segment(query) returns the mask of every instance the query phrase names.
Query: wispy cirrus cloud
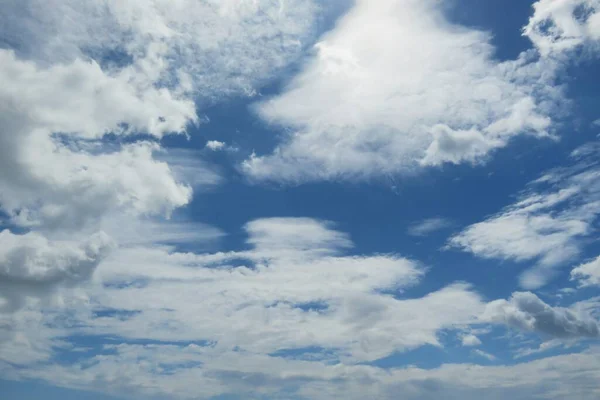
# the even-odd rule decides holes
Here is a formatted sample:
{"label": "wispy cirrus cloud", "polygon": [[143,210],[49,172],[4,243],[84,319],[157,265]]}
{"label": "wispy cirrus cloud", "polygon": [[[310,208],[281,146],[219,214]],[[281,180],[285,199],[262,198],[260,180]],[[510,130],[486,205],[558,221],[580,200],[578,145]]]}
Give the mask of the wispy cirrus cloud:
{"label": "wispy cirrus cloud", "polygon": [[532,183],[519,200],[499,213],[481,222],[471,225],[449,240],[449,246],[462,249],[482,258],[513,260],[519,262],[534,261],[536,266],[521,276],[521,284],[526,288],[535,288],[543,285],[551,279],[557,267],[572,263],[579,258],[584,243],[584,239],[593,232],[592,223],[600,213],[600,171],[597,161],[598,143],[592,142],[572,152],[573,165],[550,171]]}
{"label": "wispy cirrus cloud", "polygon": [[426,236],[432,233],[449,228],[455,224],[451,220],[444,218],[437,217],[435,218],[429,218],[415,223],[410,226],[407,231],[409,235],[418,237],[422,236]]}

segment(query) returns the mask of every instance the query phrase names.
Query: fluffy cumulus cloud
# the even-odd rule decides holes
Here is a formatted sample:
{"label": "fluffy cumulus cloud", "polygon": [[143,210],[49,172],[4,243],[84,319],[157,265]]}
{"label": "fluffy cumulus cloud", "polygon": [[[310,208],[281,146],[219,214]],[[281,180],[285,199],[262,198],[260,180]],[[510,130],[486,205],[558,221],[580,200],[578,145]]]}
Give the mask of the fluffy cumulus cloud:
{"label": "fluffy cumulus cloud", "polygon": [[[35,281],[37,286],[49,287],[72,276],[90,276],[95,266],[106,255],[110,234],[131,242],[131,236],[124,238],[114,220],[127,220],[128,227],[148,226],[157,222],[138,222],[138,218],[167,217],[176,209],[190,203],[193,187],[218,181],[217,175],[195,159],[199,155],[181,151],[166,151],[157,143],[164,135],[185,133],[189,125],[199,123],[195,108],[234,95],[253,95],[256,86],[265,82],[298,56],[312,34],[317,7],[309,1],[298,5],[275,1],[222,2],[202,1],[79,1],[63,0],[50,3],[36,0],[16,1],[6,1],[0,16],[0,126],[0,210],[3,214],[3,226],[30,233],[18,235],[9,231],[3,232],[2,284],[10,283],[16,278]],[[170,224],[166,237],[189,236],[189,228]],[[12,296],[11,303],[21,303]]]}
{"label": "fluffy cumulus cloud", "polygon": [[[32,62],[18,59],[12,51],[0,50],[0,74],[4,83],[0,92],[0,167],[4,172],[0,178],[0,206],[10,225],[23,229],[36,231],[25,235],[14,235],[7,231],[2,233],[3,261],[2,286],[10,285],[12,289],[6,291],[13,305],[19,304],[23,294],[30,295],[36,287],[42,292],[70,276],[88,276],[108,249],[109,240],[99,226],[103,219],[115,213],[124,213],[128,215],[167,214],[191,200],[191,187],[177,180],[169,165],[153,158],[160,146],[150,142],[137,142],[109,149],[101,141],[104,134],[110,132],[126,134],[130,131],[140,131],[159,136],[171,131],[184,131],[186,122],[195,119],[193,103],[175,99],[169,92],[151,88],[142,91],[119,77],[110,77],[94,62],[75,61],[71,64],[41,67]],[[21,280],[31,280],[31,285],[18,290]]]}
{"label": "fluffy cumulus cloud", "polygon": [[571,272],[571,278],[578,281],[582,286],[595,286],[600,285],[600,257],[582,264],[575,268]]}
{"label": "fluffy cumulus cloud", "polygon": [[73,285],[89,278],[98,264],[107,254],[112,245],[110,238],[102,232],[94,235],[84,242],[76,243],[66,241],[56,242],[49,242],[45,237],[35,233],[30,233],[23,235],[15,235],[5,229],[0,234],[0,286],[2,290],[0,294],[0,300],[4,301],[3,308],[9,310],[21,306],[28,294],[38,295],[60,284]]}
{"label": "fluffy cumulus cloud", "polygon": [[450,239],[449,245],[472,253],[477,256],[485,258],[512,260],[519,262],[535,262],[536,266],[522,274],[521,283],[525,288],[535,288],[544,285],[554,274],[556,267],[571,263],[580,255],[585,237],[593,233],[593,222],[600,212],[600,168],[597,161],[599,146],[594,142],[575,150],[572,154],[573,163],[570,167],[560,168],[550,171],[532,183],[515,204],[509,206],[499,213],[483,221],[470,226]]}
{"label": "fluffy cumulus cloud", "polygon": [[407,233],[412,236],[426,236],[435,232],[446,229],[452,226],[453,222],[447,219],[443,218],[435,217],[437,218],[429,218],[413,224],[409,228]]}
{"label": "fluffy cumulus cloud", "polygon": [[[139,212],[156,212],[167,211],[187,203],[191,194],[189,189],[175,181],[167,164],[154,161],[152,154],[159,147],[148,142],[140,142],[109,151],[96,141],[109,132],[141,131],[159,136],[170,131],[184,131],[186,122],[195,119],[193,103],[186,101],[178,102],[166,91],[151,89],[139,95],[135,88],[120,79],[106,76],[96,63],[77,61],[67,66],[61,65],[44,68],[37,67],[34,63],[17,59],[13,52],[0,50],[0,73],[6,82],[0,91],[2,102],[0,117],[1,168],[7,172],[0,180],[2,208],[22,223],[37,224],[61,220],[63,224],[78,223],[86,216],[102,214],[106,209],[127,205]],[[127,130],[118,129],[124,124],[128,126]]]}
{"label": "fluffy cumulus cloud", "polygon": [[213,151],[219,151],[225,149],[226,145],[224,142],[222,142],[215,140],[210,140],[212,141],[208,141],[205,147],[210,150]]}
{"label": "fluffy cumulus cloud", "polygon": [[330,32],[321,37],[305,67],[289,84],[284,92],[256,105],[257,113],[269,123],[287,127],[291,132],[270,155],[253,155],[243,166],[246,173],[256,179],[296,181],[341,178],[356,178],[412,171],[421,166],[434,166],[446,163],[480,163],[492,150],[504,147],[515,135],[526,134],[537,137],[548,137],[551,133],[550,107],[559,90],[552,88],[553,75],[558,64],[548,59],[534,60],[535,54],[525,53],[516,61],[500,62],[493,59],[493,48],[487,33],[455,25],[448,21],[439,2],[433,1],[359,0]]}
{"label": "fluffy cumulus cloud", "polygon": [[275,1],[245,2],[238,6],[228,2],[202,2],[76,1],[42,2],[30,0],[7,2],[0,35],[13,50],[0,49],[0,76],[4,83],[0,92],[2,129],[0,133],[2,169],[13,171],[1,179],[3,209],[35,224],[44,219],[78,223],[82,214],[98,215],[111,208],[126,205],[140,213],[168,212],[188,202],[191,195],[189,188],[176,181],[168,165],[155,161],[153,154],[158,145],[143,142],[109,150],[97,143],[107,132],[122,135],[137,133],[149,134],[159,138],[168,133],[184,133],[188,124],[197,122],[194,100],[212,102],[217,95],[252,92],[254,87],[295,58],[311,33],[315,8],[309,1],[297,6]]}
{"label": "fluffy cumulus cloud", "polygon": [[462,341],[463,346],[471,347],[478,346],[482,344],[481,340],[476,336],[471,334],[466,334],[468,335],[463,336]]}
{"label": "fluffy cumulus cloud", "polygon": [[534,13],[524,30],[524,34],[530,38],[542,54],[555,56],[566,50],[570,50],[595,41],[600,38],[600,1],[596,0],[540,0],[534,4]]}
{"label": "fluffy cumulus cloud", "polygon": [[551,307],[534,294],[530,292],[519,292],[513,294],[509,300],[496,300],[487,305],[483,318],[495,322],[499,322],[523,331],[538,332],[551,337],[562,338],[578,338],[583,337],[596,338],[600,337],[600,324],[590,316],[585,314],[578,314],[576,311],[560,307]]}

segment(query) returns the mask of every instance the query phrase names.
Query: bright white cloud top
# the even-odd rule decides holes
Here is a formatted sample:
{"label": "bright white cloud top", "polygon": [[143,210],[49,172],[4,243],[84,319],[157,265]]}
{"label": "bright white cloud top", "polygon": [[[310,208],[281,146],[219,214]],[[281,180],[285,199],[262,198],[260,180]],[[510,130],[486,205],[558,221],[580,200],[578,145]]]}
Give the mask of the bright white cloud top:
{"label": "bright white cloud top", "polygon": [[531,55],[523,54],[519,60],[501,63],[493,59],[493,50],[488,33],[453,25],[444,16],[437,1],[357,1],[357,3],[315,47],[313,56],[300,74],[293,79],[283,93],[257,105],[259,114],[269,122],[291,127],[293,133],[270,155],[252,157],[244,164],[245,172],[258,179],[292,181],[364,177],[411,171],[420,166],[481,162],[493,150],[504,146],[516,135],[526,134],[547,138],[551,133],[550,103],[557,92],[551,87],[553,63],[529,61]]}
{"label": "bright white cloud top", "polygon": [[[600,210],[600,174],[595,74],[585,68],[597,66],[600,35],[599,0],[538,0],[520,20],[515,36],[527,43],[514,59],[500,59],[494,32],[477,24],[462,24],[452,12],[466,5],[427,0],[292,1],[288,0],[6,0],[0,10],[0,398],[52,396],[51,388],[92,391],[108,398],[215,399],[408,399],[596,399],[600,397],[600,265],[597,241]],[[572,67],[590,84],[579,92]],[[508,169],[522,167],[522,178]],[[497,188],[513,178],[518,184]]]}
{"label": "bright white cloud top", "polygon": [[568,50],[586,43],[596,46],[593,42],[600,38],[600,3],[596,0],[566,0],[562,1],[550,0],[541,0],[534,4],[534,13],[524,30],[524,34],[528,36],[537,47],[543,55],[555,55],[561,51]]}

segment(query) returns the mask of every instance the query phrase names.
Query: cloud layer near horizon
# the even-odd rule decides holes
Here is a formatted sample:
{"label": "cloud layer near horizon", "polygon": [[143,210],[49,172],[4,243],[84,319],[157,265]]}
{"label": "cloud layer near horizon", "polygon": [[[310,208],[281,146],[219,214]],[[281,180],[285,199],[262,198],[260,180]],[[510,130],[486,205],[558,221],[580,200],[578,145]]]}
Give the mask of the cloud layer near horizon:
{"label": "cloud layer near horizon", "polygon": [[[222,394],[263,393],[272,395],[289,389],[297,379],[309,381],[298,394],[302,397],[331,381],[322,396],[338,396],[351,391],[354,379],[369,379],[380,386],[379,396],[388,399],[398,381],[388,379],[390,373],[402,382],[399,387],[418,398],[428,392],[418,377],[439,380],[439,385],[471,395],[495,385],[502,385],[503,376],[513,376],[514,371],[482,367],[488,383],[461,380],[456,388],[451,381],[460,366],[442,366],[439,370],[395,369],[387,372],[368,363],[426,345],[442,346],[452,334],[466,346],[479,346],[481,341],[464,343],[464,338],[479,326],[493,324],[560,338],[578,339],[598,336],[598,323],[586,311],[549,306],[531,293],[515,293],[510,300],[497,300],[486,305],[474,290],[465,284],[453,284],[417,298],[403,296],[404,290],[419,284],[426,271],[419,264],[395,255],[359,256],[343,255],[353,246],[348,237],[325,222],[304,218],[276,218],[251,221],[245,228],[251,249],[226,253],[182,253],[136,245],[116,251],[98,267],[93,282],[75,289],[63,289],[61,306],[30,307],[5,320],[0,352],[5,363],[0,366],[8,376],[36,378],[75,388],[102,380],[116,393],[128,389],[144,395],[206,398]],[[529,393],[549,378],[540,362],[517,367],[534,369],[539,376],[507,386]],[[50,360],[66,351],[82,351],[81,361],[63,366],[54,366]],[[94,334],[99,346],[90,353],[75,338]],[[186,391],[190,380],[203,382],[200,394]],[[147,380],[158,380],[159,385],[146,386]],[[124,368],[129,379],[120,381]],[[593,358],[593,352],[579,357]],[[10,364],[22,367],[13,370]]]}

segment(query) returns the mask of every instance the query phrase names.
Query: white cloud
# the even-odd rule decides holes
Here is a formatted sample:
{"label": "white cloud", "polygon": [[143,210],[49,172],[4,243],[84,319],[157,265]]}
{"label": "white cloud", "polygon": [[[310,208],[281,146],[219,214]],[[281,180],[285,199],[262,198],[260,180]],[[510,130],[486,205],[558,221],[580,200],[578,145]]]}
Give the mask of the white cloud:
{"label": "white cloud", "polygon": [[582,246],[582,239],[593,232],[591,224],[600,212],[600,169],[596,160],[598,152],[598,143],[592,143],[574,151],[572,157],[576,161],[572,166],[553,170],[530,184],[530,189],[524,193],[518,201],[497,214],[481,222],[472,225],[450,239],[449,246],[461,248],[483,258],[494,258],[518,261],[536,261],[536,266],[523,274],[520,279],[521,285],[528,289],[542,286],[554,275],[556,267],[571,262],[579,256]]}
{"label": "white cloud", "polygon": [[[49,326],[47,319],[41,311],[25,308],[16,313],[4,313],[0,312],[0,369],[2,369],[3,363],[8,363],[19,366],[29,366],[49,361],[52,357],[56,348],[62,343],[56,337],[64,333],[63,329],[55,329]],[[5,376],[9,377],[12,375],[8,370]]]}
{"label": "white cloud", "polygon": [[480,339],[476,336],[472,334],[467,334],[462,337],[462,344],[463,346],[472,347],[480,346],[482,343]]}
{"label": "white cloud", "polygon": [[77,61],[69,65],[58,65],[43,70],[28,62],[19,60],[10,52],[0,49],[0,76],[7,82],[1,87],[0,130],[1,156],[0,166],[5,173],[0,179],[0,204],[16,223],[31,226],[83,226],[88,219],[98,218],[112,209],[128,210],[138,213],[166,213],[187,203],[191,197],[191,189],[175,180],[168,165],[153,159],[153,152],[159,149],[157,145],[146,142],[138,142],[112,150],[88,141],[101,138],[107,132],[125,133],[118,126],[126,123],[131,131],[142,131],[159,136],[166,132],[183,130],[187,122],[195,118],[193,102],[175,100],[166,92],[150,88],[141,93],[131,83],[106,75],[96,64]]}
{"label": "white cloud", "polygon": [[332,224],[308,218],[268,218],[249,222],[245,227],[249,235],[248,241],[259,253],[264,252],[269,255],[277,254],[281,251],[296,257],[298,252],[306,254],[315,252],[321,255],[336,254],[342,249],[352,247],[352,243],[346,234],[332,229]]}
{"label": "white cloud", "polygon": [[5,365],[0,364],[0,372],[9,373],[23,379],[40,379],[68,387],[106,392],[116,394],[130,393],[138,396],[187,399],[208,398],[221,395],[251,397],[292,397],[302,399],[328,400],[334,398],[356,400],[372,397],[395,400],[400,392],[405,400],[427,400],[441,398],[473,400],[482,398],[500,400],[508,397],[517,400],[527,400],[538,397],[557,400],[575,396],[583,400],[595,400],[600,393],[596,383],[600,375],[598,349],[592,349],[579,354],[562,355],[510,366],[485,366],[470,364],[448,364],[429,370],[411,367],[386,370],[369,366],[329,365],[325,362],[293,360],[241,352],[218,352],[213,349],[194,345],[114,345],[106,348],[107,353],[94,357],[91,361],[65,366],[37,366],[29,369],[11,370]]}
{"label": "white cloud", "polygon": [[589,315],[598,320],[600,320],[600,296],[595,296],[597,297],[593,297],[583,300],[579,301],[573,304],[570,308],[574,309],[578,313]]}
{"label": "white cloud", "polygon": [[552,307],[545,303],[534,294],[529,292],[517,292],[508,300],[497,300],[488,304],[482,319],[497,323],[502,323],[523,331],[535,332],[552,337],[561,338],[595,338],[600,337],[600,323],[587,314],[578,310],[559,307]]}
{"label": "white cloud", "polygon": [[[15,50],[0,49],[0,78],[4,83],[0,91],[0,123],[1,169],[8,172],[0,180],[2,209],[15,217],[14,223],[38,227],[55,225],[80,227],[116,209],[142,214],[167,213],[191,200],[191,188],[179,181],[181,171],[189,178],[189,165],[177,165],[174,170],[154,157],[159,148],[154,144],[136,142],[127,146],[109,148],[98,141],[108,133],[123,134],[140,133],[161,137],[166,134],[185,132],[187,125],[198,121],[195,100],[202,104],[232,95],[248,95],[298,56],[312,34],[316,7],[310,2],[294,4],[268,0],[238,3],[205,1],[113,1],[99,2],[64,0],[49,3],[37,0],[9,0],[1,17],[0,37]],[[210,175],[204,168],[194,176]],[[196,177],[189,185],[198,184]]]}
{"label": "white cloud", "polygon": [[[309,2],[291,6],[277,1],[235,3],[178,1],[117,1],[97,2],[64,0],[53,2],[8,0],[0,20],[0,38],[15,50],[0,49],[0,202],[0,210],[12,229],[0,232],[0,368],[5,379],[16,378],[15,365],[33,371],[36,365],[52,364],[57,353],[65,350],[89,359],[88,350],[68,340],[69,335],[86,332],[84,328],[97,324],[99,333],[124,334],[127,327],[113,326],[93,314],[94,306],[103,310],[106,291],[96,283],[108,267],[96,269],[102,262],[127,276],[127,269],[142,266],[146,254],[168,257],[174,246],[194,243],[197,251],[223,233],[199,223],[164,221],[175,209],[187,205],[192,197],[192,188],[218,183],[221,178],[189,150],[163,150],[155,140],[169,134],[184,134],[189,124],[197,123],[195,96],[200,105],[233,95],[252,95],[257,87],[296,58],[311,33],[315,6]],[[404,259],[382,259],[383,276],[400,285],[417,278],[421,273]],[[351,283],[358,290],[391,284],[356,272]],[[147,329],[170,324],[169,319],[154,313],[153,301],[143,295],[149,312]],[[207,319],[210,312],[194,320],[174,338],[195,334],[196,322]],[[194,305],[193,286],[188,284],[181,290]],[[252,324],[257,308],[237,314],[250,317],[245,323]],[[190,310],[181,305],[175,307],[181,318]],[[174,286],[173,300],[180,297],[179,287]],[[283,307],[283,314],[294,315],[294,309]],[[136,134],[150,135],[151,139],[137,140]],[[217,277],[225,282],[229,275],[226,271]],[[243,301],[231,303],[243,309]],[[160,297],[172,295],[168,289]],[[201,270],[210,275],[209,267]],[[281,275],[274,280],[286,281]]]}
{"label": "white cloud", "polygon": [[[84,58],[78,43],[66,43],[83,39],[77,35],[71,36],[56,26],[45,38],[29,43],[28,29],[43,30],[49,27],[30,21],[31,14],[19,12],[8,18],[23,40],[15,50],[0,49],[0,169],[0,208],[13,232],[6,230],[1,233],[2,253],[0,264],[1,308],[12,312],[25,306],[29,298],[54,299],[60,287],[84,284],[100,261],[106,257],[115,244],[126,245],[129,239],[121,231],[149,224],[137,219],[169,216],[176,208],[186,205],[192,198],[192,186],[217,182],[216,174],[180,152],[166,152],[153,140],[135,140],[131,135],[140,133],[158,138],[168,134],[185,132],[188,124],[197,122],[195,104],[180,87],[166,87],[157,83],[163,68],[157,57],[164,48],[156,44],[149,47],[145,58],[123,68],[108,67],[100,60]],[[49,13],[39,17],[55,18],[68,2],[55,2],[50,9],[40,3],[33,13],[48,8]],[[40,47],[64,46],[71,48],[67,53],[43,52]],[[23,11],[35,2],[10,2],[6,7]],[[161,235],[172,238],[184,231],[180,226]],[[26,50],[28,44],[37,48],[30,55]],[[108,133],[114,134],[117,140],[105,140]],[[115,229],[113,222],[117,219],[122,229]],[[94,5],[74,2],[83,8]],[[195,179],[187,181],[193,168]],[[3,13],[0,31],[5,29]],[[126,241],[117,244],[115,237]]]}
{"label": "white cloud", "polygon": [[[369,395],[388,400],[401,393],[410,400],[438,398],[440,393],[467,399],[481,398],[482,393],[499,400],[509,393],[522,400],[538,395],[558,399],[583,381],[592,382],[600,375],[597,352],[592,351],[511,366],[445,365],[430,371],[412,367],[384,369],[361,364],[427,344],[441,346],[438,336],[446,330],[468,331],[462,338],[466,346],[479,346],[478,330],[469,328],[487,323],[505,324],[529,331],[577,336],[592,332],[583,320],[584,308],[569,310],[544,305],[536,298],[523,302],[519,293],[509,301],[495,301],[486,306],[468,286],[458,283],[417,298],[404,297],[403,291],[421,280],[425,270],[416,263],[394,255],[358,256],[343,255],[353,245],[347,235],[334,229],[331,223],[305,218],[271,218],[252,221],[245,226],[249,249],[224,253],[180,253],[136,243],[113,252],[97,269],[93,282],[71,293],[63,289],[61,307],[46,305],[41,313],[33,305],[6,320],[0,343],[0,373],[11,379],[40,379],[59,386],[149,397],[192,398],[231,395],[311,398],[315,399],[364,398],[369,387]],[[94,334],[99,345],[88,351],[67,335],[84,336]],[[65,351],[81,353],[80,360],[59,365],[49,360]],[[579,397],[592,400],[597,393],[587,385]],[[472,350],[476,356],[494,360],[485,348]],[[573,379],[560,378],[560,387],[552,385],[562,373]],[[146,340],[154,344],[134,344]]]}
{"label": "white cloud", "polygon": [[[332,229],[331,224],[309,219],[278,218],[253,221],[246,225],[250,250],[236,252],[205,254],[171,253],[168,248],[132,246],[114,251],[98,266],[92,284],[85,286],[86,295],[69,308],[68,331],[70,335],[105,335],[123,340],[188,341],[210,343],[217,353],[236,351],[259,355],[290,351],[303,355],[315,347],[330,352],[334,358],[350,365],[378,359],[399,351],[406,351],[426,344],[441,346],[437,336],[442,330],[456,328],[475,323],[484,306],[479,297],[466,284],[453,284],[419,298],[403,298],[403,290],[418,283],[424,271],[417,263],[394,255],[358,256],[341,255],[352,245],[346,235]],[[118,310],[126,315],[95,316],[96,310]],[[50,316],[65,310],[50,308],[44,313]],[[58,321],[53,327],[63,326]]]}
{"label": "white cloud", "polygon": [[493,355],[479,349],[476,349],[472,352],[476,355],[480,357],[482,357],[488,360],[489,361],[495,361],[497,358]]}
{"label": "white cloud", "polygon": [[534,13],[524,30],[524,34],[531,39],[543,55],[553,55],[582,45],[589,41],[600,39],[600,1],[596,0],[539,0],[534,5]]}
{"label": "white cloud", "polygon": [[520,358],[525,357],[544,352],[563,346],[564,341],[559,339],[553,339],[542,343],[536,348],[526,348],[518,349],[515,353],[515,358]]}
{"label": "white cloud", "polygon": [[538,137],[548,136],[551,125],[547,100],[559,93],[551,86],[556,64],[548,60],[533,62],[527,53],[517,61],[498,63],[492,59],[493,48],[486,33],[450,24],[443,14],[440,3],[435,1],[360,0],[315,47],[314,54],[282,93],[257,105],[257,113],[270,123],[290,128],[292,132],[270,155],[255,155],[244,163],[243,168],[250,177],[261,180],[296,181],[342,178],[363,178],[401,172],[411,172],[423,165],[439,165],[445,163],[481,162],[493,150],[505,146],[515,135],[528,134]]}
{"label": "white cloud", "polygon": [[591,261],[582,264],[575,268],[571,272],[571,278],[578,281],[580,285],[585,286],[589,286],[600,285],[600,257],[598,257]]}
{"label": "white cloud", "polygon": [[167,164],[175,180],[175,181],[184,183],[190,186],[195,190],[199,189],[203,191],[214,187],[223,182],[223,178],[220,172],[216,166],[206,163],[203,159],[200,151],[190,149],[178,148],[172,148],[166,149],[162,148],[158,151],[153,153],[153,158]]}
{"label": "white cloud", "polygon": [[445,229],[449,227],[453,224],[450,220],[443,218],[436,217],[438,218],[429,218],[416,223],[409,227],[408,234],[412,236],[426,236],[437,231]]}
{"label": "white cloud", "polygon": [[483,134],[477,130],[473,129],[467,131],[463,130],[454,130],[446,125],[436,125],[430,130],[433,136],[433,140],[425,152],[425,155],[421,161],[422,165],[439,165],[447,163],[459,164],[463,162],[469,162],[474,163],[481,159],[493,149],[505,146],[502,141],[494,139],[490,140]]}
{"label": "white cloud", "polygon": [[113,244],[109,237],[105,233],[101,232],[80,243],[66,241],[50,242],[44,237],[35,233],[30,233],[22,235],[15,235],[5,229],[0,235],[0,300],[5,302],[3,309],[10,311],[19,308],[24,304],[28,296],[44,296],[60,285],[74,285],[89,278],[98,264],[108,253]]}
{"label": "white cloud", "polygon": [[213,140],[206,142],[206,148],[210,149],[208,150],[217,151],[222,150],[226,147],[226,143],[214,140]]}
{"label": "white cloud", "polygon": [[69,62],[77,58],[91,57],[103,61],[110,70],[122,69],[122,73],[128,75],[129,80],[151,86],[155,83],[182,93],[197,93],[201,104],[232,95],[252,95],[258,86],[271,78],[289,63],[297,59],[313,34],[317,8],[312,1],[294,2],[271,0],[244,0],[240,1],[186,0],[107,0],[103,2],[71,0],[58,0],[51,4],[42,0],[9,0],[5,5],[6,15],[0,28],[0,37],[6,38],[23,57],[36,59],[42,63]]}
{"label": "white cloud", "polygon": [[[237,348],[255,353],[269,353],[283,350],[316,347],[330,349],[342,359],[352,362],[377,359],[393,353],[427,344],[439,345],[437,334],[439,330],[475,321],[476,317],[483,308],[478,296],[465,285],[452,285],[421,298],[399,300],[384,292],[400,294],[405,287],[416,284],[424,272],[417,263],[395,256],[344,256],[340,253],[352,245],[345,234],[335,231],[326,223],[304,218],[273,218],[253,221],[246,225],[252,250],[228,253],[204,254],[171,254],[159,249],[132,248],[113,254],[97,271],[96,280],[116,288],[103,290],[95,297],[105,307],[144,311],[125,321],[111,320],[109,326],[92,324],[89,332],[104,332],[134,338],[143,337],[156,340],[203,340],[216,343],[219,348]],[[146,282],[139,287],[131,282]],[[158,321],[172,321],[164,326]]]}
{"label": "white cloud", "polygon": [[[248,95],[296,58],[312,35],[316,6],[310,2],[295,4],[269,0],[238,3],[205,1],[112,1],[100,2],[61,0],[51,3],[37,0],[9,1],[0,19],[0,36],[13,50],[0,49],[0,168],[0,209],[8,215],[13,226],[35,231],[35,236],[53,245],[59,240],[75,243],[119,219],[122,225],[136,229],[149,222],[138,222],[138,217],[167,216],[191,200],[193,187],[219,182],[218,175],[183,151],[165,152],[156,142],[134,140],[133,134],[139,133],[159,138],[167,134],[184,133],[189,124],[197,123],[196,104],[206,104],[231,95]],[[105,140],[108,133],[116,135],[118,144],[126,134],[128,145],[110,144]],[[170,239],[182,234],[185,228],[171,225]],[[113,229],[111,233],[121,237],[127,236]]]}
{"label": "white cloud", "polygon": [[58,64],[45,68],[38,67],[35,63],[18,59],[13,52],[2,49],[0,53],[0,74],[4,82],[1,93],[3,101],[3,114],[8,112],[23,116],[9,125],[10,129],[41,129],[48,133],[59,133],[72,134],[84,138],[97,138],[108,132],[118,132],[123,130],[120,126],[126,123],[131,131],[142,131],[159,137],[168,132],[184,132],[187,123],[196,121],[195,109],[193,102],[164,89],[158,89],[143,83],[130,80],[125,72],[110,74],[103,70],[96,62],[76,60],[68,64]]}
{"label": "white cloud", "polygon": [[[193,245],[198,252],[224,233],[199,223],[162,220],[191,201],[193,188],[220,182],[220,176],[188,150],[164,151],[154,139],[181,132],[198,120],[195,108],[231,95],[250,95],[300,55],[313,32],[316,8],[314,2],[153,0],[149,1],[7,0],[0,18],[0,38],[15,51],[0,50],[0,207],[14,229],[0,232],[0,308],[0,342],[0,375],[6,379],[39,379],[61,386],[144,396],[195,398],[232,394],[261,397],[294,393],[306,398],[396,398],[400,389],[407,399],[423,399],[435,390],[462,398],[481,398],[481,391],[519,391],[523,400],[540,393],[561,397],[586,379],[597,382],[597,354],[591,351],[550,361],[559,368],[540,363],[497,369],[458,365],[427,371],[415,368],[385,370],[360,364],[425,345],[441,346],[440,335],[447,330],[463,331],[480,320],[485,304],[469,285],[456,283],[414,298],[404,292],[421,280],[426,268],[397,254],[351,255],[352,241],[330,223],[306,218],[271,218],[248,222],[246,249],[223,253],[180,253],[176,245]],[[448,25],[430,2],[386,2],[363,2],[317,47],[319,59],[294,81],[297,88],[261,109],[263,116],[298,121],[309,127],[308,150],[289,153],[300,159],[315,151],[306,165],[309,176],[359,175],[385,165],[384,172],[396,172],[422,164],[477,162],[522,131],[541,137],[548,132],[547,107],[528,83],[537,76],[527,58],[501,65],[491,61],[487,35]],[[305,87],[321,90],[319,102],[298,102],[298,110],[288,110],[286,96],[304,95],[302,80],[314,71],[327,77]],[[390,33],[412,38],[401,43],[406,51],[415,51],[415,63],[404,63],[388,50],[398,42]],[[356,23],[382,21],[372,25],[381,40],[354,40]],[[338,155],[310,140],[326,131],[326,144],[341,143]],[[381,73],[396,77],[390,90],[372,75]],[[97,335],[90,349],[81,345],[72,336]],[[552,387],[557,372],[569,374],[561,388]],[[318,113],[322,101],[331,106],[328,115]],[[333,87],[349,100],[342,101],[329,91]],[[597,397],[592,386],[580,395]],[[78,361],[60,357],[66,353],[80,356]],[[473,345],[479,340],[473,335],[462,342]],[[152,139],[136,140],[137,133],[151,135]],[[556,307],[553,312],[559,316],[572,315]],[[280,169],[286,178],[298,173]],[[580,321],[569,320],[582,333]]]}

